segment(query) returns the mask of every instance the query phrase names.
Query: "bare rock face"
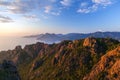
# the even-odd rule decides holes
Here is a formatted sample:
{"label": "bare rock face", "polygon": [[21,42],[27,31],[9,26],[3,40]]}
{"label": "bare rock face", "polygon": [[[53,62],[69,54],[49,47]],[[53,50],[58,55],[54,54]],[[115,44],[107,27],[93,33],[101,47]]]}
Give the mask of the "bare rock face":
{"label": "bare rock face", "polygon": [[92,47],[93,48],[97,46],[97,42],[95,38],[89,37],[90,38],[86,38],[84,41],[83,46],[88,47]]}
{"label": "bare rock face", "polygon": [[85,39],[83,43],[83,46],[86,47],[90,48],[91,53],[94,53],[95,54],[98,48],[97,41],[96,39],[92,37],[89,37]]}
{"label": "bare rock face", "polygon": [[87,77],[86,75],[83,80],[98,80],[98,77],[100,79],[101,78],[107,80],[119,80],[120,78],[120,46],[115,49],[109,52],[103,56],[102,56],[100,61],[93,67],[90,73],[89,75],[88,73]]}
{"label": "bare rock face", "polygon": [[[20,77],[21,75],[21,80],[58,80],[56,79],[63,80],[109,80],[120,80],[120,47],[119,45],[120,43],[116,41],[111,39],[95,38],[89,37],[89,38],[78,40],[70,41],[68,40],[60,42],[62,43],[53,44],[35,43],[37,44],[26,45],[23,49],[19,46],[18,46],[13,50],[5,51],[0,54],[0,59],[3,58],[2,60],[6,59],[9,60],[13,61],[17,66],[19,71]],[[18,80],[20,79],[16,67],[12,62],[6,61],[4,63],[0,65],[0,80]],[[4,76],[2,75],[1,74],[2,71],[6,73],[5,74]],[[7,78],[8,79],[3,79],[3,78]],[[4,57],[5,55],[5,59]]]}
{"label": "bare rock face", "polygon": [[111,78],[113,77],[113,80],[119,80],[120,78],[120,60],[116,61],[115,63],[111,68],[109,72],[111,75],[112,76],[108,75],[109,78]]}
{"label": "bare rock face", "polygon": [[39,54],[40,50],[44,48],[45,44],[43,43],[37,42],[36,44],[28,45],[27,44],[24,48],[24,52],[25,50],[30,56],[34,58],[35,57]]}

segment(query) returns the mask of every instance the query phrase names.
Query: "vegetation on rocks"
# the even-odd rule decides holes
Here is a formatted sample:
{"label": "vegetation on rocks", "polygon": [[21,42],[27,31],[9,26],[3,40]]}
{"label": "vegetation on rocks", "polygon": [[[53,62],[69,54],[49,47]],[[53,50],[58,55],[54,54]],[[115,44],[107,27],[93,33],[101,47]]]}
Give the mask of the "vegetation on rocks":
{"label": "vegetation on rocks", "polygon": [[[97,38],[89,37],[89,38],[78,40],[72,40],[74,41],[67,40],[63,41],[60,43],[54,44],[50,44],[38,43],[30,45],[25,46],[25,48],[21,49],[21,47],[19,46],[14,49],[15,50],[5,51],[0,53],[0,57],[2,57],[0,61],[2,62],[2,60],[7,59],[12,61],[16,64],[21,80],[92,80],[101,80],[108,79],[112,78],[113,80],[117,80],[119,75],[119,71],[118,73],[116,69],[119,69],[119,65],[120,55],[119,57],[120,49],[120,45],[119,41],[111,39],[112,38]],[[5,74],[1,71],[0,74],[1,75]],[[6,54],[6,56],[2,55],[5,54]]]}

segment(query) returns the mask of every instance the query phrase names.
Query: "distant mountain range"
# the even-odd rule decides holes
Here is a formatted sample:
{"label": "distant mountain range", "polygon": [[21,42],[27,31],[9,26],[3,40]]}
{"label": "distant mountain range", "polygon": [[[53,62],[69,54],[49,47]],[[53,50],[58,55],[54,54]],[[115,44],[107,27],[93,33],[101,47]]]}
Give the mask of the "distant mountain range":
{"label": "distant mountain range", "polygon": [[87,34],[81,33],[75,33],[61,34],[56,34],[52,33],[54,34],[49,33],[41,34],[36,35],[24,36],[24,38],[37,38],[35,39],[42,41],[40,42],[49,43],[54,43],[59,42],[65,40],[72,40],[81,39],[89,37],[102,38],[112,38],[120,41],[120,32],[95,32],[93,33],[85,33]]}

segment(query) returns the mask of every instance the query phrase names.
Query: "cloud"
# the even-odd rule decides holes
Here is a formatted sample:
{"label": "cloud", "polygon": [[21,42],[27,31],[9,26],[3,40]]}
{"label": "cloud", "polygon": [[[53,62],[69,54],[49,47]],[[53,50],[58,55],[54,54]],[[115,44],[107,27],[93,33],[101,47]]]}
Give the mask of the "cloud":
{"label": "cloud", "polygon": [[4,16],[0,15],[0,23],[6,23],[13,22],[13,21],[10,17],[6,16]]}
{"label": "cloud", "polygon": [[43,13],[44,14],[59,15],[61,14],[63,10],[70,7],[70,8],[74,8],[75,11],[77,7],[78,8],[77,11],[79,13],[88,13],[96,11],[100,8],[102,7],[106,7],[111,4],[112,4],[112,1],[110,0],[82,0],[84,1],[80,0],[73,0],[75,1],[71,0],[14,0],[8,1],[4,0],[0,0],[0,8],[1,6],[4,10],[8,11],[9,14],[10,12],[14,14],[26,14],[30,13],[34,11],[39,11]]}
{"label": "cloud", "polygon": [[33,19],[37,18],[36,15],[25,15],[23,16],[27,19]]}
{"label": "cloud", "polygon": [[79,9],[76,11],[79,13],[88,13],[97,11],[99,8],[104,8],[110,5],[111,3],[112,5],[112,1],[110,0],[90,0],[90,2],[82,2],[80,5]]}
{"label": "cloud", "polygon": [[98,9],[98,5],[96,4],[95,4],[91,6],[85,6],[85,5],[78,9],[77,12],[80,13],[88,13],[96,11]]}
{"label": "cloud", "polygon": [[23,16],[25,19],[31,21],[29,20],[34,21],[40,21],[40,18],[35,15],[23,15]]}
{"label": "cloud", "polygon": [[32,5],[36,2],[31,1],[33,2],[29,1],[25,1],[21,0],[20,2],[19,0],[17,1],[11,2],[13,1],[10,2],[0,1],[0,6],[2,6],[8,10],[9,11],[16,14],[20,14],[23,13],[21,14],[29,12],[35,8],[35,5]]}
{"label": "cloud", "polygon": [[45,11],[43,12],[48,13],[52,10],[52,6],[45,6]]}
{"label": "cloud", "polygon": [[92,0],[93,3],[102,5],[106,6],[112,3],[111,0]]}
{"label": "cloud", "polygon": [[50,14],[57,16],[59,16],[61,12],[61,11],[57,12],[53,12]]}
{"label": "cloud", "polygon": [[56,6],[52,6],[48,5],[49,6],[45,6],[45,8],[44,12],[47,14],[49,14],[57,16],[61,14],[62,9]]}
{"label": "cloud", "polygon": [[61,4],[65,6],[70,6],[71,4],[71,0],[63,0],[59,2],[61,3]]}
{"label": "cloud", "polygon": [[[7,10],[9,14],[10,12],[14,14],[27,14],[31,12],[36,10],[37,11],[42,11],[43,9],[44,13],[53,15],[57,15],[60,14],[59,11],[60,13],[59,8],[60,7],[56,6],[56,2],[57,4],[58,0],[18,0],[14,1],[14,0],[9,2],[7,1],[0,1],[0,6],[1,6],[6,10]],[[56,9],[57,8],[59,9]]]}
{"label": "cloud", "polygon": [[[31,11],[36,9],[40,9],[44,8],[46,6],[50,5],[56,1],[57,0],[44,0],[46,1],[42,0],[44,1],[38,0],[19,0],[15,1],[8,2],[4,1],[0,1],[0,6],[4,7],[5,8],[9,11],[16,14],[21,14],[31,12]],[[47,9],[48,9],[49,8],[47,8]],[[46,8],[45,8],[45,9],[46,9]]]}

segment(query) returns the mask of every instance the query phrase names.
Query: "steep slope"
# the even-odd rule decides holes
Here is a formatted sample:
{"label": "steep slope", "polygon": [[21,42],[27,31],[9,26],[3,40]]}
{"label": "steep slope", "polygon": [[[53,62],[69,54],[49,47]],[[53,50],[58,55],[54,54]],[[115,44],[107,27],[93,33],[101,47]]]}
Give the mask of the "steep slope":
{"label": "steep slope", "polygon": [[26,45],[22,50],[21,46],[16,46],[16,48],[12,50],[5,51],[1,51],[0,54],[0,62],[1,62],[6,59],[8,60],[12,60],[14,63],[19,64],[20,64],[25,61],[28,62],[29,62],[33,59],[38,55],[39,51],[41,51],[48,46],[48,44],[44,44],[44,43],[37,42],[36,44]]}
{"label": "steep slope", "polygon": [[115,49],[107,53],[103,56],[102,56],[100,60],[92,69],[90,73],[90,74],[85,77],[84,76],[84,80],[120,80],[120,46]]}
{"label": "steep slope", "polygon": [[13,62],[4,60],[2,63],[1,65],[0,63],[0,80],[20,80],[20,78],[16,67]]}
{"label": "steep slope", "polygon": [[[29,79],[30,80],[65,80],[81,80],[85,77],[84,76],[91,72],[92,67],[99,61],[101,56],[103,55],[108,51],[112,49],[114,49],[114,47],[118,46],[119,42],[115,40],[111,39],[105,39],[87,38],[84,40],[83,38],[83,40],[65,41],[61,42],[61,43],[49,45],[47,48],[39,52],[38,56],[29,64],[27,65],[29,66],[24,67],[25,69],[23,70],[23,66],[21,69],[21,67],[19,68],[20,74],[21,75],[23,80]],[[28,73],[25,73],[26,72]],[[25,75],[27,76],[24,76]]]}
{"label": "steep slope", "polygon": [[[20,76],[22,80],[81,80],[86,78],[87,79],[91,73],[95,64],[96,66],[100,60],[101,57],[105,55],[106,55],[107,52],[114,49],[118,46],[120,45],[120,43],[116,40],[114,40],[110,38],[97,38],[89,37],[89,38],[78,40],[72,40],[74,41],[66,40],[56,44],[50,44],[38,43],[30,45],[26,45],[23,49],[19,46],[18,46],[13,50],[6,51],[2,52],[0,52],[0,56],[1,60],[0,59],[1,63],[4,59],[13,61],[16,65]],[[112,67],[116,67],[119,62],[118,62]],[[107,69],[106,66],[105,69]],[[5,57],[2,57],[3,56]],[[115,75],[116,77],[116,74]]]}

